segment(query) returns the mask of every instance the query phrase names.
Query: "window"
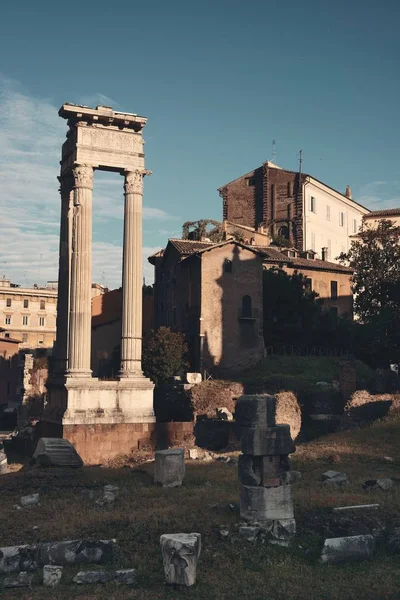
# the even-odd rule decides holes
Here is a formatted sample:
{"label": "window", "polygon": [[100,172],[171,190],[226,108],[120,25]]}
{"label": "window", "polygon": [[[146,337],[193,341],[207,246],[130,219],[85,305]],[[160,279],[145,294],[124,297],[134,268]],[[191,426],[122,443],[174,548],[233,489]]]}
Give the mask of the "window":
{"label": "window", "polygon": [[357,231],[357,223],[356,219],[353,219],[353,233],[356,233]]}
{"label": "window", "polygon": [[245,318],[251,318],[252,316],[252,300],[250,296],[246,295],[242,298],[242,317]]}
{"label": "window", "polygon": [[314,213],[316,213],[316,198],[312,196],[310,198],[310,211]]}
{"label": "window", "polygon": [[6,332],[8,333],[5,333],[5,338],[10,338],[10,333]]}
{"label": "window", "polygon": [[11,315],[6,315],[5,318],[5,323],[6,325],[10,325],[11,323]]}
{"label": "window", "polygon": [[39,320],[39,326],[44,327],[45,323],[45,319],[44,317],[40,317]]}
{"label": "window", "polygon": [[339,225],[343,227],[344,225],[344,214],[345,213],[341,212],[339,214]]}
{"label": "window", "polygon": [[331,299],[335,300],[336,299],[338,298],[338,286],[337,281],[331,281]]}
{"label": "window", "polygon": [[40,310],[45,310],[45,300],[40,300]]}
{"label": "window", "polygon": [[292,250],[289,250],[287,254],[288,254],[288,257],[296,257],[296,252]]}
{"label": "window", "polygon": [[27,343],[28,341],[28,334],[24,333],[22,336],[22,341],[23,343]]}
{"label": "window", "polygon": [[330,218],[330,205],[327,205],[326,208],[326,219],[329,220],[330,220],[331,216]]}
{"label": "window", "polygon": [[39,334],[38,338],[38,342],[39,344],[43,344],[44,342],[44,336],[43,334]]}
{"label": "window", "polygon": [[28,316],[23,316],[23,325],[27,326],[28,324]]}
{"label": "window", "polygon": [[7,307],[11,307],[12,303],[12,299],[11,298],[7,298],[6,301],[6,305]]}
{"label": "window", "polygon": [[27,309],[29,306],[29,301],[28,299],[24,299],[23,302],[23,308]]}
{"label": "window", "polygon": [[251,187],[255,185],[255,178],[253,177],[247,179],[247,184],[250,188]]}
{"label": "window", "polygon": [[224,272],[227,273],[231,273],[232,271],[232,261],[225,259],[224,264]]}

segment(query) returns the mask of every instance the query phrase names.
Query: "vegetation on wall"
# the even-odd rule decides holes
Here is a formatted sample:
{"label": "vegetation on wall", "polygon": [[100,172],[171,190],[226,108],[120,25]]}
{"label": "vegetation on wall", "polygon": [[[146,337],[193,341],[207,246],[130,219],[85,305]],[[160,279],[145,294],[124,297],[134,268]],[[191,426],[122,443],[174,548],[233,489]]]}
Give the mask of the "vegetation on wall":
{"label": "vegetation on wall", "polygon": [[[209,238],[213,242],[217,243],[223,240],[223,236],[222,223],[218,221],[210,219],[203,219],[196,221],[188,221],[183,224],[182,231],[182,239],[189,239],[189,233],[194,234],[194,239],[200,240],[205,237]],[[209,231],[208,228],[211,226],[212,227]]]}
{"label": "vegetation on wall", "polygon": [[185,340],[184,334],[173,332],[169,327],[161,327],[156,331],[151,333],[149,337],[146,341],[143,348],[142,366],[145,375],[151,379],[156,385],[165,383],[172,377],[179,374],[188,367],[187,359],[187,346]]}

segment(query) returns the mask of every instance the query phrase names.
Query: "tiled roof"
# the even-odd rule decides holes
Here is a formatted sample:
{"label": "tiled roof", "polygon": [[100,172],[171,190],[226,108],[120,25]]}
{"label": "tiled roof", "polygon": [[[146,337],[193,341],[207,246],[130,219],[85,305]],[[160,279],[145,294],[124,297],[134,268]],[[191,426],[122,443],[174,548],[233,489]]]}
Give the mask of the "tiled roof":
{"label": "tiled roof", "polygon": [[206,242],[194,240],[169,239],[169,241],[177,250],[181,255],[188,256],[199,251],[215,245],[214,243],[210,242]]}
{"label": "tiled roof", "polygon": [[263,256],[270,262],[286,263],[294,268],[306,268],[320,270],[324,270],[349,273],[354,272],[351,268],[335,263],[318,259],[307,259],[299,257],[290,257],[271,247],[249,246],[249,249],[257,250],[257,252]]}
{"label": "tiled roof", "polygon": [[395,216],[400,215],[400,208],[390,208],[388,209],[384,209],[375,211],[371,211],[367,216],[366,214],[364,218],[374,217]]}

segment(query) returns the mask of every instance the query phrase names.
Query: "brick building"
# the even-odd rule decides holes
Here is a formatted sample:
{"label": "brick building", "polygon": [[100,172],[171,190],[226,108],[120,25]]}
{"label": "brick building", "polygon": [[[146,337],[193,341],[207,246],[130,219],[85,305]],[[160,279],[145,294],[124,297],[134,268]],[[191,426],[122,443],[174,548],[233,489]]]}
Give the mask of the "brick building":
{"label": "brick building", "polygon": [[323,248],[327,249],[326,254],[330,261],[335,262],[340,253],[348,251],[350,244],[350,236],[357,232],[361,225],[363,216],[368,214],[369,210],[353,200],[349,186],[344,195],[311,176],[283,169],[268,161],[254,170],[219,188],[219,192],[223,202],[223,220],[253,228],[272,237],[279,236],[287,240],[287,245],[302,251],[313,250],[321,257]]}
{"label": "brick building", "polygon": [[263,268],[279,267],[291,274],[298,270],[308,278],[310,287],[319,294],[325,308],[334,311],[339,315],[352,314],[351,269],[325,260],[316,259],[312,251],[301,256],[297,249],[287,249],[284,254],[273,248],[262,246],[249,246],[231,239],[216,245],[210,242],[172,239],[168,243],[166,249],[150,257],[149,262],[155,266],[155,327],[168,326],[173,330],[185,333],[190,351],[191,367],[198,370],[218,368],[220,372],[239,371],[254,364],[264,356],[263,321]]}

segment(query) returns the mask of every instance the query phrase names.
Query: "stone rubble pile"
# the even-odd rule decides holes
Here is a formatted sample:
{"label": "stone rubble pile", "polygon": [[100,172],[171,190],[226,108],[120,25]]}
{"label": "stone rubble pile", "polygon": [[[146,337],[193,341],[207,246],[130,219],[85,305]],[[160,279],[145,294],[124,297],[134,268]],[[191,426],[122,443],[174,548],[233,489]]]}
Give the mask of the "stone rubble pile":
{"label": "stone rubble pile", "polygon": [[[242,454],[239,458],[238,471],[241,486],[240,507],[240,516],[249,526],[260,527],[275,539],[287,540],[295,534],[296,529],[289,472],[289,455],[296,450],[291,437],[289,425],[276,425],[276,397],[267,395],[242,395],[236,404],[236,421],[240,429],[241,448]],[[243,537],[252,537],[254,532],[250,532],[243,527]],[[299,480],[299,476],[292,478]]]}

